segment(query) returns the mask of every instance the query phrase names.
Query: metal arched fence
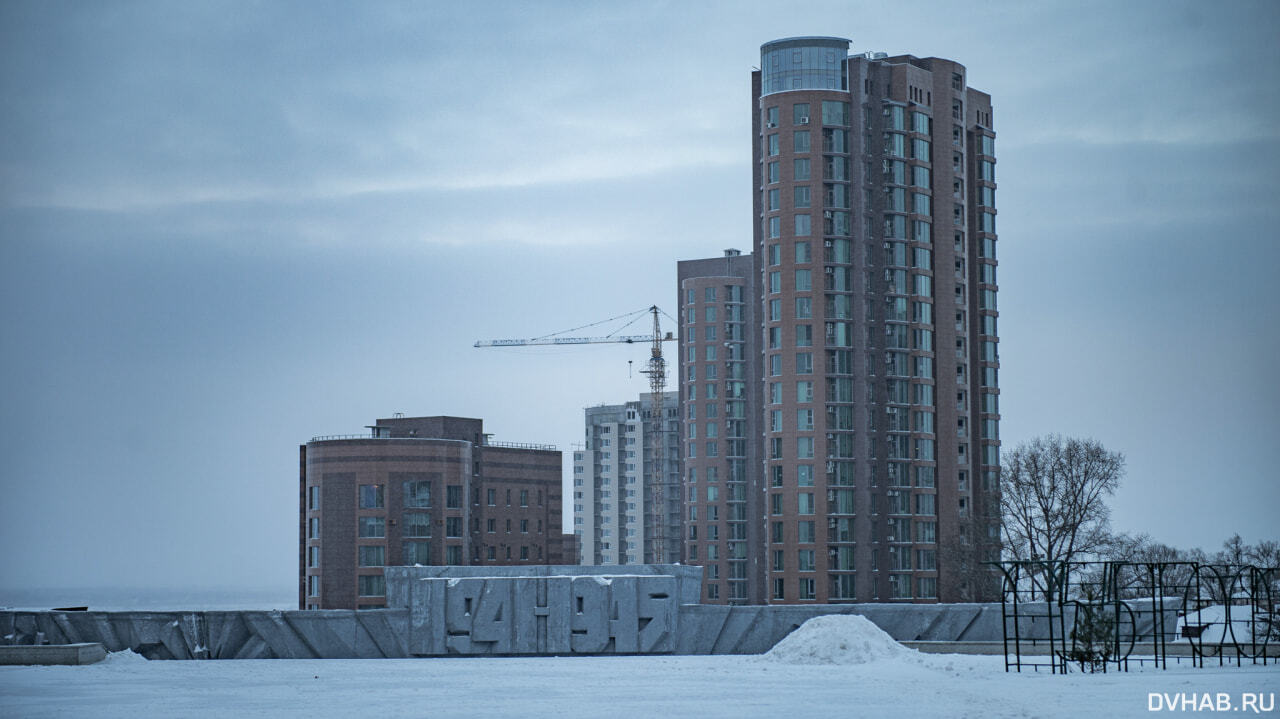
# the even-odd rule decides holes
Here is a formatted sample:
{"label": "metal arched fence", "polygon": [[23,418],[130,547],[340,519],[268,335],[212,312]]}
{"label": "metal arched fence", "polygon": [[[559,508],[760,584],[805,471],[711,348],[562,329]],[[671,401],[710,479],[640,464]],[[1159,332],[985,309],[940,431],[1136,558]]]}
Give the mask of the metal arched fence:
{"label": "metal arched fence", "polygon": [[1247,565],[1186,562],[1071,562],[1031,560],[998,562],[1002,577],[1002,619],[1006,671],[1026,668],[1064,673],[1077,667],[1082,671],[1127,671],[1131,663],[1151,663],[1166,669],[1170,658],[1203,667],[1207,657],[1220,664],[1267,663],[1280,655],[1280,569]]}

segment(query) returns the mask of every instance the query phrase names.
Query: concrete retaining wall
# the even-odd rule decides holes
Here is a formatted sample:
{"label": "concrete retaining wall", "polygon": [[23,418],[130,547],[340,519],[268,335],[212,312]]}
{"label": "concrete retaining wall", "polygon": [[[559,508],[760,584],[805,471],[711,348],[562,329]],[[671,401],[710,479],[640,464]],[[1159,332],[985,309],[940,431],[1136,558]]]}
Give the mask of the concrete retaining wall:
{"label": "concrete retaining wall", "polygon": [[0,665],[82,665],[96,663],[105,658],[107,653],[102,644],[92,643],[79,643],[59,645],[24,645],[0,646]]}
{"label": "concrete retaining wall", "polygon": [[323,610],[317,611],[111,612],[0,612],[0,638],[5,644],[32,645],[40,632],[49,644],[96,642],[113,652],[130,649],[151,659],[330,658],[407,657],[408,610]]}
{"label": "concrete retaining wall", "polygon": [[[863,604],[846,606],[774,607],[690,605],[677,607],[676,626],[668,639],[655,640],[653,630],[642,639],[637,629],[634,646],[618,643],[613,632],[599,650],[600,629],[571,630],[571,637],[584,637],[568,648],[544,642],[556,633],[540,634],[533,648],[513,643],[504,646],[494,634],[467,632],[470,648],[457,639],[439,652],[439,634],[430,623],[412,627],[409,609],[292,611],[188,612],[0,612],[0,641],[6,644],[32,645],[39,631],[50,644],[99,642],[109,651],[133,650],[150,659],[322,658],[388,658],[450,654],[563,654],[586,653],[747,654],[764,652],[812,616],[838,613],[863,614],[899,641],[999,641],[1000,605],[889,605]],[[646,618],[637,615],[636,627]]]}
{"label": "concrete retaining wall", "polygon": [[99,642],[110,651],[133,650],[150,659],[289,658],[364,658],[456,655],[687,654],[749,654],[765,652],[808,619],[825,614],[862,614],[899,641],[993,641],[1001,639],[999,604],[755,606],[700,605],[701,567],[673,565],[629,565],[622,567],[386,567],[388,609],[375,610],[184,612],[0,612],[0,643],[21,645]]}

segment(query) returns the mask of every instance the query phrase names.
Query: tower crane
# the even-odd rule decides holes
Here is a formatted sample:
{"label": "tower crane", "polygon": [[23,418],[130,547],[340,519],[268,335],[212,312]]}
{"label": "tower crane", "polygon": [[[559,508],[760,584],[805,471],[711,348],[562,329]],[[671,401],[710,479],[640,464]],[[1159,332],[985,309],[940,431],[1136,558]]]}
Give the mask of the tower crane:
{"label": "tower crane", "polygon": [[[640,372],[648,376],[652,399],[650,440],[652,444],[651,457],[653,472],[651,489],[652,555],[654,563],[663,563],[665,558],[666,490],[666,459],[663,426],[665,412],[663,395],[666,383],[666,366],[661,343],[676,340],[671,332],[661,332],[659,314],[663,312],[655,305],[646,309],[544,336],[530,339],[501,339],[476,341],[475,348],[536,346],[543,345],[573,345],[603,343],[651,343],[651,354],[645,369]],[[628,318],[630,322],[609,335],[589,337],[561,336],[566,333]],[[646,313],[652,314],[652,335],[620,335],[616,333],[640,319]]]}

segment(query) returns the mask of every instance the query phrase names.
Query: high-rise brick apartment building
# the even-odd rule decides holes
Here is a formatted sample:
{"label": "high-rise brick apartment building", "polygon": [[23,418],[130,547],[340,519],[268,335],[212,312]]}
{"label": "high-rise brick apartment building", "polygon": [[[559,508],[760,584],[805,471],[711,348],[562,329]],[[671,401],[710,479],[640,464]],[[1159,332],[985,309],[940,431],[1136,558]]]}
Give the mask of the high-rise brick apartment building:
{"label": "high-rise brick apartment building", "polygon": [[300,523],[299,608],[373,608],[385,606],[384,565],[508,565],[565,563],[561,531],[561,454],[550,446],[495,443],[483,431],[483,420],[454,417],[380,418],[366,437],[318,437],[300,447]]}
{"label": "high-rise brick apartment building", "polygon": [[[994,137],[990,96],[969,87],[964,67],[950,60],[874,54],[848,55],[849,40],[805,36],[770,42],[761,47],[761,69],[753,73],[754,247],[752,274],[759,284],[747,302],[759,318],[748,329],[745,354],[761,362],[746,391],[748,417],[761,423],[759,454],[747,456],[748,498],[762,497],[764,511],[752,512],[764,537],[746,548],[748,587],[756,569],[766,602],[961,601],[987,598],[989,570],[979,563],[998,554],[998,350],[996,324]],[[688,290],[712,282],[683,262],[679,283],[685,323],[681,338],[683,404],[686,409],[686,481],[692,496],[702,498],[707,485],[692,454],[706,448],[705,388],[691,374],[703,371],[701,323],[723,298]],[[724,534],[724,517],[694,520],[690,514],[690,541],[701,563],[728,550],[706,540],[708,532]],[[729,596],[708,579],[705,601],[743,600],[743,589]]]}
{"label": "high-rise brick apartment building", "polygon": [[709,602],[763,603],[765,597],[763,568],[759,549],[764,541],[762,493],[759,481],[761,450],[761,358],[758,345],[759,321],[758,273],[750,255],[743,256],[736,250],[726,250],[723,257],[679,262],[678,271],[681,328],[678,364],[684,423],[685,513],[685,561],[704,566],[704,599]]}
{"label": "high-rise brick apartment building", "polygon": [[654,548],[660,534],[654,531],[655,514],[652,510],[654,482],[663,482],[665,508],[661,514],[665,521],[661,535],[663,546],[662,559],[668,562],[680,561],[682,536],[680,487],[681,483],[679,436],[681,426],[678,392],[663,393],[662,405],[665,449],[663,458],[655,465],[651,437],[654,403],[652,393],[642,394],[638,400],[619,405],[602,405],[585,409],[585,443],[581,449],[575,449],[573,491],[574,530],[580,550],[579,563],[586,565],[636,564],[656,562]]}

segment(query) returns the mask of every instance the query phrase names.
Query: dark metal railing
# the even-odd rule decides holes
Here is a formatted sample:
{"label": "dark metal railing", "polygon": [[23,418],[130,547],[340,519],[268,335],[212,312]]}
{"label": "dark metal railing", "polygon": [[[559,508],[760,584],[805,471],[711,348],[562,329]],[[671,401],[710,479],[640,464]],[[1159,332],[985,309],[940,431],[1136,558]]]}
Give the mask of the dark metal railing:
{"label": "dark metal railing", "polygon": [[1280,569],[1247,565],[1188,562],[1070,562],[1031,560],[998,562],[1002,576],[1002,631],[1007,671],[1027,668],[1063,674],[1078,667],[1078,671],[1128,671],[1130,663],[1150,663],[1165,669],[1171,656],[1177,663],[1187,657],[1194,666],[1203,667],[1205,658],[1217,656],[1219,667],[1233,661],[1267,664],[1280,644]]}

